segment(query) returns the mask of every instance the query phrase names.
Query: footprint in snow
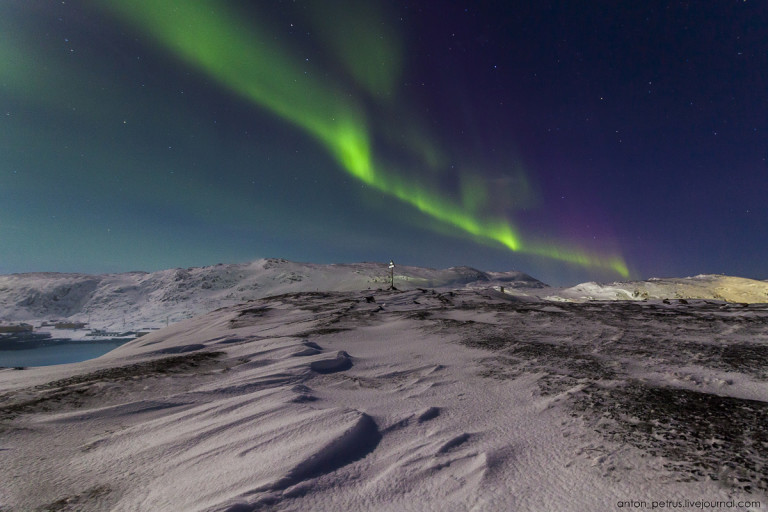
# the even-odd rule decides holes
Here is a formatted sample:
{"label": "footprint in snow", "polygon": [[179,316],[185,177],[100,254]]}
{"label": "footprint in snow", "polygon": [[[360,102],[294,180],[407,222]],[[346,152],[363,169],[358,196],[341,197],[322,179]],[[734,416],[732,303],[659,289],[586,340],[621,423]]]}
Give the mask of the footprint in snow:
{"label": "footprint in snow", "polygon": [[461,445],[468,441],[470,437],[470,433],[463,433],[458,435],[444,443],[437,451],[438,454],[444,454]]}
{"label": "footprint in snow", "polygon": [[422,423],[433,419],[439,416],[441,410],[437,407],[430,407],[420,414],[417,419],[419,423]]}
{"label": "footprint in snow", "polygon": [[299,357],[316,355],[322,353],[322,348],[316,343],[309,341],[304,340],[302,344],[304,348],[292,354],[295,357],[299,356]]}
{"label": "footprint in snow", "polygon": [[310,362],[310,368],[317,373],[326,374],[334,373],[347,370],[352,367],[352,363],[351,356],[344,351],[339,351],[335,358]]}

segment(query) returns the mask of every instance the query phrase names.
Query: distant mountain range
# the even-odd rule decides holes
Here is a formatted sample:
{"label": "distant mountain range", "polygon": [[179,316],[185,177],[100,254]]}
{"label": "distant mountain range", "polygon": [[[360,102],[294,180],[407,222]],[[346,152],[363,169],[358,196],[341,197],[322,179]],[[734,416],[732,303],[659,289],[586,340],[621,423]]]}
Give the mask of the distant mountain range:
{"label": "distant mountain range", "polygon": [[[50,273],[0,275],[0,321],[9,322],[59,320],[87,322],[94,328],[113,328],[127,325],[135,328],[160,326],[208,312],[215,309],[269,296],[306,291],[355,291],[390,287],[389,265],[380,263],[335,264],[327,265],[291,262],[283,259],[261,259],[246,264],[221,264],[209,267],[98,275]],[[435,269],[397,265],[394,270],[394,287],[403,290],[419,288],[446,289],[466,288],[475,289],[495,287],[519,296],[564,301],[670,299],[704,299],[751,303],[768,302],[768,282],[734,277],[714,275],[605,284],[585,283],[569,288],[553,288],[522,272],[485,272],[469,267]]]}

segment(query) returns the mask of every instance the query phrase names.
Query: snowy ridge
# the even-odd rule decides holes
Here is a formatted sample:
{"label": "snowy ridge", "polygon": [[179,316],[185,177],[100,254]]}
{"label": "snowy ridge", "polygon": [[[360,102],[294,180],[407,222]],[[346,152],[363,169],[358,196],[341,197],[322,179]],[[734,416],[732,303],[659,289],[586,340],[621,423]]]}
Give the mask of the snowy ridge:
{"label": "snowy ridge", "polygon": [[[383,288],[389,286],[389,272],[385,264],[369,263],[326,265],[292,262],[280,259],[264,259],[244,264],[222,264],[209,267],[165,270],[151,273],[138,272],[100,275],[43,273],[0,275],[0,321],[32,321],[52,318],[86,322],[97,328],[108,329],[127,325],[136,328],[161,326],[220,308],[267,296],[300,291],[350,291]],[[544,287],[544,284],[521,272],[486,273],[467,267],[457,267],[441,270],[397,265],[394,282],[398,289],[457,287],[477,285],[487,287],[499,281],[509,287]]]}
{"label": "snowy ridge", "polygon": [[[479,510],[559,511],[614,510],[620,500],[661,500],[767,501],[768,438],[764,426],[768,418],[768,306],[715,303],[675,304],[626,302],[561,304],[517,298],[491,290],[313,292],[279,295],[215,311],[141,337],[95,360],[69,365],[0,371],[0,461],[4,474],[0,500],[3,510],[165,510],[249,512],[259,510]],[[752,504],[735,510],[760,510]]]}
{"label": "snowy ridge", "polygon": [[[198,268],[172,269],[150,273],[138,272],[99,275],[40,273],[0,275],[0,322],[36,322],[55,319],[89,323],[92,328],[105,329],[159,327],[217,309],[269,296],[295,292],[376,290],[390,285],[387,264],[373,263],[324,265],[292,262],[280,259],[262,259],[250,263],[221,265]],[[484,272],[468,267],[455,267],[441,270],[397,265],[394,283],[400,291],[421,288],[444,289],[484,289],[495,287],[513,295],[564,301],[669,299],[704,299],[746,303],[768,303],[768,282],[728,276],[712,275],[605,284],[585,283],[569,288],[552,288],[522,272]]]}
{"label": "snowy ridge", "polygon": [[699,275],[694,277],[680,278],[655,278],[644,281],[622,282],[603,284],[592,282],[584,283],[558,291],[551,297],[572,300],[621,300],[672,299],[703,299],[742,303],[768,303],[768,282],[744,278],[719,275]]}

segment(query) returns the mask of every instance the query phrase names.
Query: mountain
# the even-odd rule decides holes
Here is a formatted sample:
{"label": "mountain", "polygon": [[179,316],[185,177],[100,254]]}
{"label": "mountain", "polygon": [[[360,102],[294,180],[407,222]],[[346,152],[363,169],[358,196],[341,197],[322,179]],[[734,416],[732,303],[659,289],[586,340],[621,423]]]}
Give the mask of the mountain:
{"label": "mountain", "polygon": [[[287,293],[317,291],[355,291],[388,288],[390,281],[388,265],[379,263],[329,264],[296,263],[281,259],[263,259],[243,264],[222,264],[200,268],[172,269],[149,273],[137,272],[98,275],[47,273],[0,275],[0,322],[37,322],[54,319],[88,323],[92,328],[109,329],[158,327],[225,307],[265,297]],[[396,265],[395,270],[395,285],[398,290],[428,289],[484,289],[495,287],[512,295],[558,301],[701,299],[746,303],[768,303],[768,282],[720,275],[706,275],[603,284],[590,282],[567,288],[553,288],[522,272],[485,272],[468,267],[436,269]]]}
{"label": "mountain", "polygon": [[[263,259],[244,264],[222,264],[199,268],[173,269],[149,273],[137,272],[104,275],[37,273],[0,275],[0,321],[35,321],[47,319],[63,319],[88,323],[95,328],[119,328],[125,325],[136,328],[161,326],[220,308],[272,295],[305,291],[352,291],[385,288],[390,284],[388,264],[375,263],[324,265],[292,262],[282,259]],[[439,270],[397,265],[395,269],[395,285],[398,289],[488,287],[499,284],[508,288],[545,288],[545,284],[521,272],[501,272],[487,273],[468,267],[457,267]]]}
{"label": "mountain", "polygon": [[591,282],[560,290],[554,295],[563,299],[580,301],[589,300],[635,300],[658,299],[703,299],[742,303],[768,303],[768,282],[744,278],[719,275],[699,275],[694,277],[661,279],[655,278],[643,281],[603,284]]}

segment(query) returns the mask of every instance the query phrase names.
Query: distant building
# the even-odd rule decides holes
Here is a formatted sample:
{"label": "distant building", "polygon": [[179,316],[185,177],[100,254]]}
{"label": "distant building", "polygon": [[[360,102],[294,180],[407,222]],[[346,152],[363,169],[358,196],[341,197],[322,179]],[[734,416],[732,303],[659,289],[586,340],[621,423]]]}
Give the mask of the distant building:
{"label": "distant building", "polygon": [[85,328],[87,324],[82,322],[58,322],[53,326],[57,329],[72,329],[72,330]]}
{"label": "distant building", "polygon": [[29,332],[33,332],[33,326],[29,324],[23,323],[13,325],[0,325],[0,333],[10,333]]}

